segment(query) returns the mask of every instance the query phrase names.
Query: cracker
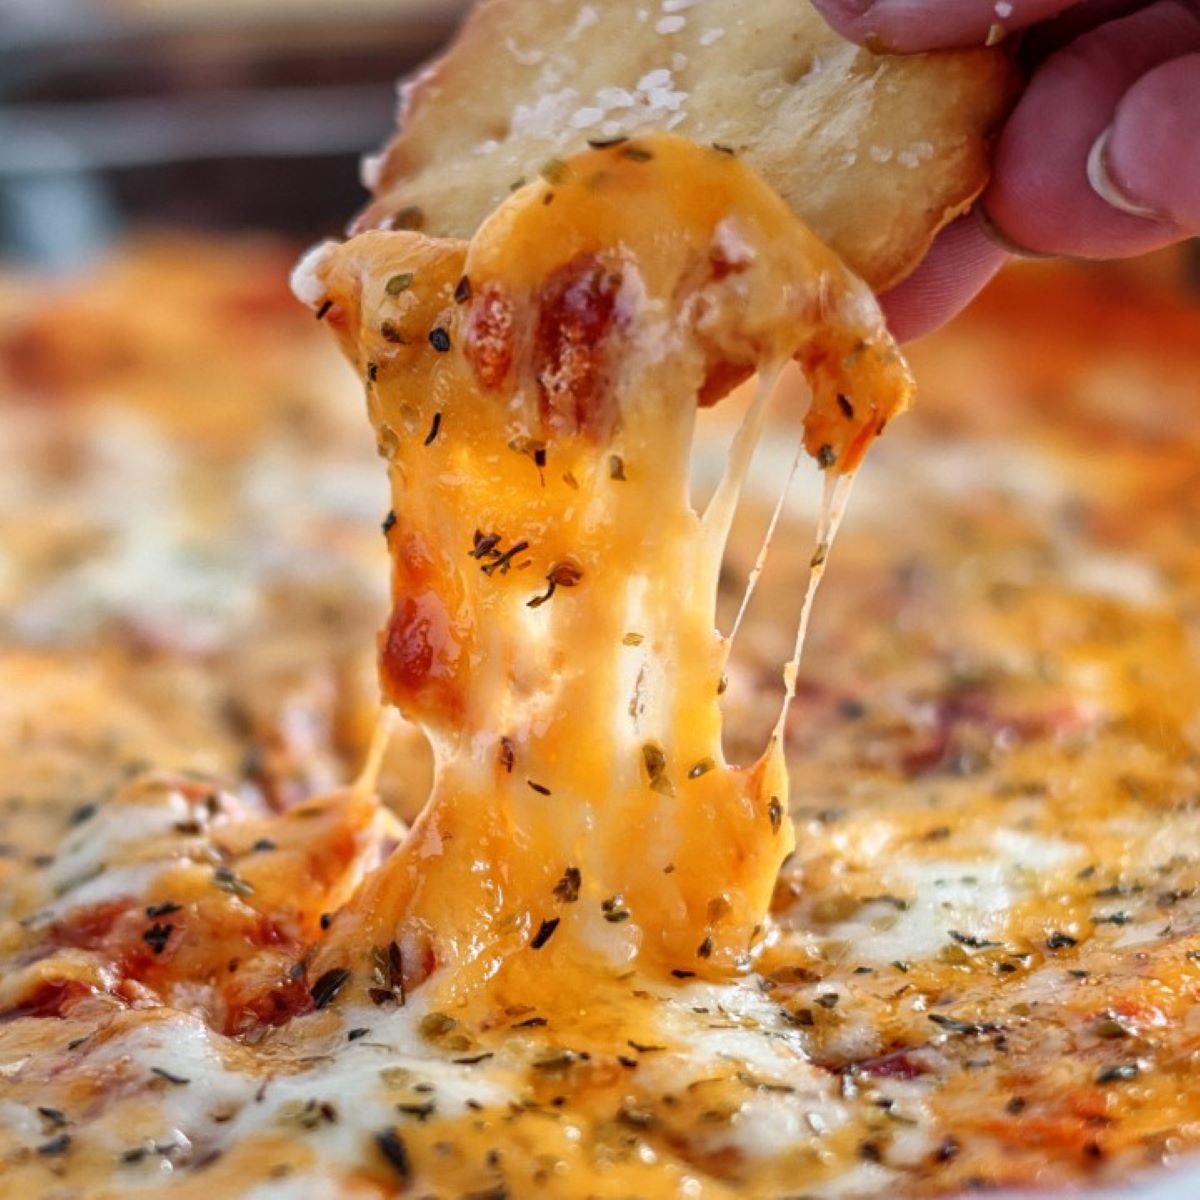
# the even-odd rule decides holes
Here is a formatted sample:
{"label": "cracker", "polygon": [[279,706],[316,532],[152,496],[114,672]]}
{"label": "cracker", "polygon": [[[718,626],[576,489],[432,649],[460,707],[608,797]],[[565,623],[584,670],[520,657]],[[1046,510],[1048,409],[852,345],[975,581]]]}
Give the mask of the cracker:
{"label": "cracker", "polygon": [[435,236],[469,238],[516,184],[593,141],[657,128],[729,148],[758,170],[845,262],[879,292],[895,284],[917,265],[938,229],[967,209],[988,178],[987,140],[1007,111],[1016,90],[1015,68],[1003,50],[982,48],[901,57],[875,54],[846,42],[803,0],[676,0],[482,0],[446,54],[403,89],[400,131],[379,159],[367,161],[366,174],[375,197],[354,228],[418,227]]}

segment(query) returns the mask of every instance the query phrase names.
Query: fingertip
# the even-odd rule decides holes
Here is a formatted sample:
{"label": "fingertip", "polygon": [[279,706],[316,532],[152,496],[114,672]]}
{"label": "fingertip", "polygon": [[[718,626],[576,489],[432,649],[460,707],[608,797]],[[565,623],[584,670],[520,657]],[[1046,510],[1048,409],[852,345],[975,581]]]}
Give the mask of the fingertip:
{"label": "fingertip", "polygon": [[929,253],[914,273],[880,298],[889,328],[898,341],[909,341],[932,332],[953,317],[975,297],[1008,259],[1008,254],[988,236],[972,212],[953,222],[940,233]]}
{"label": "fingertip", "polygon": [[1118,198],[1176,228],[1181,235],[1200,233],[1200,52],[1178,57],[1147,73],[1130,88],[1118,105],[1113,121],[1097,156],[1108,183],[1115,188]]}
{"label": "fingertip", "polygon": [[[1200,46],[1200,23],[1189,9],[1173,0],[1160,0],[1131,16],[1115,20],[1084,35],[1049,59],[1038,71],[1002,132],[994,155],[993,179],[981,202],[989,218],[1009,241],[1039,253],[1095,258],[1122,257],[1145,252],[1178,239],[1176,224],[1131,211],[1131,205],[1111,204],[1089,180],[1088,158],[1095,160],[1095,146],[1124,106],[1123,96],[1137,92],[1139,79],[1153,75],[1165,63]],[[1144,120],[1152,121],[1149,104],[1145,116],[1131,121],[1122,133],[1122,159],[1110,148],[1108,165],[1118,173],[1122,189],[1145,210],[1162,208],[1138,190],[1143,176],[1129,174],[1134,158],[1144,167],[1150,160],[1146,150],[1132,151]],[[1156,169],[1168,175],[1179,152],[1157,152]]]}
{"label": "fingertip", "polygon": [[1017,31],[1057,15],[1076,4],[1079,0],[959,0],[955,4],[941,0],[813,0],[815,7],[831,27],[849,39],[879,52],[906,53],[992,44],[997,36]]}

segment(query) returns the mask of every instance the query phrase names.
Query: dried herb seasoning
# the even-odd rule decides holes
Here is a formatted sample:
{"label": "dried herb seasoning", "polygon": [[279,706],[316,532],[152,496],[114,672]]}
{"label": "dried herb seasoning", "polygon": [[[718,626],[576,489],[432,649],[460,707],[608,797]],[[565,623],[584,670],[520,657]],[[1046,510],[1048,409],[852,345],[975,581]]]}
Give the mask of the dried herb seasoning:
{"label": "dried herb seasoning", "polygon": [[578,900],[581,888],[582,876],[579,868],[572,866],[568,866],[553,890],[553,895],[563,903],[574,903]]}
{"label": "dried herb seasoning", "polygon": [[243,897],[253,894],[255,889],[250,882],[236,875],[232,869],[225,867],[219,867],[214,870],[213,879],[214,886],[232,895]]}
{"label": "dried herb seasoning", "polygon": [[394,1128],[379,1131],[375,1135],[375,1143],[380,1153],[397,1176],[406,1183],[411,1177],[411,1166],[406,1144]]}
{"label": "dried herb seasoning", "polygon": [[1000,947],[1002,943],[990,940],[974,935],[965,934],[957,930],[951,929],[947,932],[951,939],[958,944],[972,949],[987,949]]}
{"label": "dried herb seasoning", "polygon": [[773,833],[778,834],[782,827],[784,813],[782,804],[778,796],[772,796],[768,804],[768,815]]}
{"label": "dried herb seasoning", "polygon": [[165,949],[175,927],[172,923],[156,922],[142,933],[142,938],[152,949],[155,955],[161,955]]}
{"label": "dried herb seasoning", "polygon": [[336,997],[350,978],[352,973],[350,969],[345,967],[336,967],[328,970],[319,977],[310,989],[310,995],[316,1009],[321,1010],[328,1006]]}
{"label": "dried herb seasoning", "polygon": [[515,750],[512,740],[506,736],[500,738],[498,755],[499,763],[506,773],[511,774],[515,763]]}
{"label": "dried herb seasoning", "polygon": [[172,1085],[177,1086],[185,1086],[191,1083],[190,1078],[179,1075],[159,1066],[155,1066],[151,1068],[151,1073]]}
{"label": "dried herb seasoning", "polygon": [[554,565],[546,577],[547,585],[547,591],[527,601],[527,607],[536,609],[540,607],[553,597],[558,588],[572,588],[578,585],[583,577],[582,569],[572,562],[564,561]]}
{"label": "dried herb seasoning", "polygon": [[940,1028],[950,1033],[962,1035],[976,1035],[986,1031],[984,1026],[977,1024],[960,1020],[941,1013],[927,1013],[929,1020]]}
{"label": "dried herb seasoning", "polygon": [[530,943],[530,947],[535,950],[541,950],[550,940],[559,926],[561,918],[556,917],[543,920]]}

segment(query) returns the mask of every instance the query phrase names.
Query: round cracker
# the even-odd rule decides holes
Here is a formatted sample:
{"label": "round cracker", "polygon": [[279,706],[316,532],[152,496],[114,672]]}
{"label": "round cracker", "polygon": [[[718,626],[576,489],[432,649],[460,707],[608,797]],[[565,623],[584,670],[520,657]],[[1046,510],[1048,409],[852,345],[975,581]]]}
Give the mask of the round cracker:
{"label": "round cracker", "polygon": [[516,185],[588,143],[657,128],[731,149],[756,168],[846,263],[879,292],[895,284],[917,265],[939,228],[968,208],[988,179],[987,139],[1007,112],[1018,87],[1015,67],[1000,47],[900,56],[874,54],[850,43],[828,27],[806,0],[496,0],[482,0],[444,56],[402,90],[400,131],[381,156],[365,165],[374,198],[354,229],[410,227],[438,236],[468,238]]}

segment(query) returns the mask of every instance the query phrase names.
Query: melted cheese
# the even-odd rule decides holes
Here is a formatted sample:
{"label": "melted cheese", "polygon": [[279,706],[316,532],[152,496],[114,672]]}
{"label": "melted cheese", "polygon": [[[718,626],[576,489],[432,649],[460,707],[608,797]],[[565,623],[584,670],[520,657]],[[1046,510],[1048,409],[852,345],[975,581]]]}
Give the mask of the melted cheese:
{"label": "melted cheese", "polygon": [[[721,975],[746,968],[760,946],[779,864],[791,850],[782,718],[763,756],[744,767],[724,761],[719,698],[728,644],[714,631],[718,569],[779,366],[797,356],[815,390],[804,441],[833,479],[848,478],[870,440],[906,402],[910,382],[871,297],[758,179],[728,154],[657,136],[555,163],[493,216],[469,247],[401,233],[363,234],[318,263],[329,316],[368,383],[369,409],[393,479],[393,610],[379,647],[384,694],[429,733],[438,761],[435,791],[407,843],[340,919],[318,965],[358,962],[371,946],[398,944],[410,986],[436,968],[459,997],[484,981],[507,1003],[526,1002],[532,977],[574,991],[597,967]],[[687,488],[695,411],[756,370],[763,380],[731,449],[726,475],[703,513],[693,510]],[[826,521],[801,622],[804,628],[835,524]]]}
{"label": "melted cheese", "polygon": [[[5,461],[5,585],[32,616],[45,589],[96,583],[71,554],[49,570],[45,515],[116,547],[157,504],[95,506],[86,448],[105,423],[86,414],[99,400],[178,433],[191,522],[232,545],[252,530],[277,553],[308,546],[285,588],[248,558],[230,565],[261,613],[247,635],[226,628],[202,659],[191,636],[147,645],[139,613],[115,631],[131,589],[107,590],[107,624],[43,623],[40,647],[0,653],[0,987],[0,1194],[18,1196],[308,1197],[463,1196],[900,1196],[1101,1187],[1153,1162],[1176,1167],[1149,1195],[1191,1195],[1197,1183],[1183,1156],[1196,1145],[1200,909],[1195,646],[1187,622],[1197,609],[1195,381],[1200,378],[1200,321],[1145,292],[1117,326],[1130,286],[1081,297],[1072,269],[1019,272],[922,353],[923,406],[865,471],[785,726],[797,844],[775,889],[764,947],[745,976],[675,979],[648,955],[622,975],[597,954],[577,975],[528,945],[492,956],[497,986],[448,987],[446,969],[400,993],[388,957],[334,958],[363,922],[353,894],[404,834],[369,795],[373,766],[355,786],[322,796],[331,761],[350,779],[364,760],[374,709],[355,725],[324,700],[345,642],[362,649],[380,615],[368,604],[327,608],[328,585],[311,595],[311,554],[367,593],[376,559],[359,551],[338,478],[338,390],[318,420],[298,423],[289,403],[322,328],[299,311],[268,394],[219,376],[185,402],[162,366],[164,289],[207,278],[182,309],[191,346],[200,315],[236,313],[239,335],[261,345],[263,307],[246,294],[244,251],[205,245],[193,263],[127,251],[119,287],[107,276],[23,305],[22,320],[71,352],[34,355],[50,378],[81,378],[39,405],[8,402],[41,451]],[[821,488],[802,471],[758,592],[760,605],[743,620],[723,700],[730,759],[754,762],[775,728],[794,622],[809,582],[810,520]],[[764,457],[786,474],[796,443],[782,436],[754,464],[733,529],[720,609],[732,619],[775,499],[756,490]],[[1078,563],[1133,564],[1156,588],[1103,588]],[[237,395],[223,467],[193,435]],[[79,340],[130,347],[108,373],[80,372]],[[230,700],[281,716],[265,763],[260,724],[229,720]],[[177,382],[197,381],[196,363],[220,359],[229,333],[223,319]],[[623,647],[618,692],[633,695],[638,647]],[[795,435],[807,396],[776,398]],[[368,444],[348,471],[363,487],[375,474]],[[280,467],[250,507],[261,457]],[[143,589],[173,595],[167,572],[180,546]],[[399,736],[402,762],[420,778],[420,748]],[[729,436],[703,446],[705,465],[728,459]],[[739,402],[728,401],[708,417],[732,431]],[[530,616],[583,597],[581,580]],[[322,978],[343,962],[354,972],[339,989]],[[135,331],[145,308],[156,318],[141,344]],[[990,403],[963,405],[985,380]],[[238,286],[218,283],[224,253]],[[350,902],[326,932],[320,916]]]}

